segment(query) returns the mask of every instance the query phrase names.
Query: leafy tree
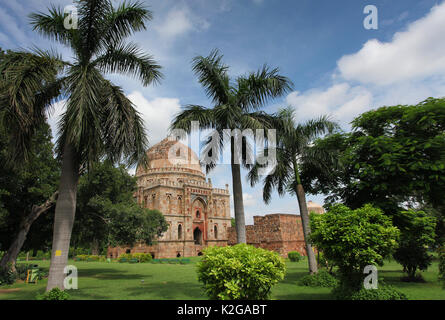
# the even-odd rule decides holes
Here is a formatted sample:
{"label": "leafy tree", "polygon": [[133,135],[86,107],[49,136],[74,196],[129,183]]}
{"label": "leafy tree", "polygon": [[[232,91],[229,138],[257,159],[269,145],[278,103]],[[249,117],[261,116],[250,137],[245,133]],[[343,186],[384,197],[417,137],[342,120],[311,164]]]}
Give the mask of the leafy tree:
{"label": "leafy tree", "polygon": [[[337,125],[326,117],[322,117],[318,119],[309,121],[303,124],[296,124],[294,111],[290,108],[280,110],[276,116],[275,126],[278,130],[275,168],[263,178],[263,198],[265,203],[269,203],[273,189],[277,189],[279,195],[283,195],[287,192],[296,195],[298,202],[303,229],[310,273],[318,273],[318,268],[316,258],[310,242],[310,224],[305,192],[300,170],[302,166],[309,163],[319,165],[325,157],[331,157],[328,153],[319,152],[315,153],[311,147],[313,140],[320,135],[331,132],[337,128]],[[258,182],[260,178],[259,171],[260,167],[266,167],[271,164],[262,165],[256,164],[250,171],[248,176],[252,186]],[[320,170],[329,171],[329,167],[320,167]]]}
{"label": "leafy tree", "polygon": [[311,226],[312,230],[311,237],[312,242],[322,251],[326,259],[335,263],[338,268],[341,285],[353,291],[358,291],[362,285],[364,276],[363,273],[365,266],[369,265],[382,266],[385,258],[394,252],[397,246],[397,242],[400,232],[397,228],[393,226],[390,218],[384,215],[382,211],[368,204],[356,210],[352,210],[344,205],[335,205],[330,208],[328,212],[322,215],[316,214],[311,214]]}
{"label": "leafy tree", "polygon": [[140,2],[124,2],[117,7],[113,7],[111,0],[77,0],[76,4],[78,11],[78,28],[70,29],[65,28],[63,8],[54,6],[46,13],[33,13],[30,17],[32,26],[37,32],[70,48],[74,57],[72,62],[63,61],[61,56],[51,52],[37,51],[33,53],[19,52],[4,60],[0,67],[2,82],[0,90],[1,105],[6,114],[4,124],[14,137],[13,141],[17,157],[27,154],[28,141],[37,127],[45,118],[45,113],[56,98],[66,98],[66,108],[59,125],[57,152],[62,161],[62,166],[58,200],[56,204],[52,253],[47,290],[57,287],[63,289],[64,270],[67,260],[75,214],[78,178],[81,171],[99,159],[108,158],[114,162],[133,164],[145,158],[147,142],[142,119],[131,102],[124,94],[121,88],[112,83],[103,76],[107,73],[119,73],[131,75],[141,79],[144,86],[161,80],[160,68],[150,56],[145,54],[133,43],[123,41],[135,32],[145,30],[146,24],[153,16]]}
{"label": "leafy tree", "polygon": [[336,169],[333,175],[325,176],[312,167],[306,168],[304,174],[306,178],[306,189],[313,193],[328,193],[327,202],[334,203],[339,200],[352,208],[357,208],[366,203],[372,203],[390,214],[398,211],[402,203],[426,203],[439,210],[443,210],[445,187],[445,99],[435,99],[431,98],[417,105],[384,107],[362,114],[353,121],[353,129],[351,133],[332,136],[316,142],[319,149],[337,150],[339,156],[334,158],[340,161],[328,164]]}
{"label": "leafy tree", "polygon": [[[279,97],[290,91],[292,85],[290,80],[280,75],[278,69],[271,69],[265,65],[262,69],[244,76],[238,77],[235,81],[231,81],[228,72],[229,67],[222,63],[223,56],[216,49],[206,57],[198,56],[193,59],[193,69],[205,90],[208,97],[212,99],[213,108],[207,108],[196,105],[190,105],[178,114],[171,125],[171,129],[181,129],[191,132],[191,121],[198,121],[201,128],[206,129],[211,129],[218,133],[218,141],[214,141],[211,136],[206,142],[204,153],[219,160],[219,153],[215,154],[211,147],[216,142],[221,151],[226,147],[230,147],[231,155],[231,165],[237,238],[238,243],[246,243],[245,221],[241,175],[241,165],[246,156],[246,151],[249,147],[248,142],[245,138],[233,133],[230,137],[230,146],[224,145],[227,134],[224,130],[264,129],[270,126],[269,117],[259,110],[272,98]],[[213,168],[217,163],[213,162],[207,165],[207,171]]]}
{"label": "leafy tree", "polygon": [[80,177],[77,206],[77,216],[73,233],[73,241],[77,246],[86,247],[91,245],[92,255],[98,255],[100,248],[119,245],[132,245],[140,241],[151,244],[155,238],[160,236],[167,230],[168,226],[161,212],[141,208],[132,197],[137,188],[136,179],[129,174],[124,166],[114,167],[111,162],[106,161],[102,163],[93,164],[88,173]]}
{"label": "leafy tree", "polygon": [[408,275],[408,280],[412,281],[416,280],[416,270],[426,270],[431,265],[433,256],[427,251],[434,243],[436,221],[435,221],[434,217],[428,216],[425,212],[421,211],[410,210],[398,213],[394,218],[394,223],[397,225],[401,232],[398,248],[394,254],[394,258],[403,266],[404,270]]}
{"label": "leafy tree", "polygon": [[31,226],[35,227],[35,223],[40,216],[51,211],[54,207],[57,185],[60,175],[58,161],[54,158],[50,127],[45,122],[37,130],[30,143],[29,161],[20,166],[11,166],[8,161],[9,153],[9,146],[8,135],[3,127],[0,128],[0,226],[0,246],[2,250],[7,250],[0,262],[0,268],[5,270],[9,264],[14,268],[17,257],[22,248],[41,248],[44,240],[49,239],[50,233],[39,230],[42,234],[38,237],[33,236]]}

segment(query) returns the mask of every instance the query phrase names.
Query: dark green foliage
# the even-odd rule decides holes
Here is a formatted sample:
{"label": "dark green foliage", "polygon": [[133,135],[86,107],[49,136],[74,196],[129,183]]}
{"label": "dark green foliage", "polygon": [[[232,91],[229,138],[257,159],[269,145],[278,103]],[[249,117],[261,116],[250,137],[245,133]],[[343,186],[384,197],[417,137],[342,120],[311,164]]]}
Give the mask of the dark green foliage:
{"label": "dark green foliage", "polygon": [[8,285],[13,284],[16,280],[16,274],[11,270],[13,269],[9,268],[4,269],[0,268],[0,286],[4,285]]}
{"label": "dark green foliage", "polygon": [[401,204],[405,202],[426,204],[438,210],[443,216],[445,212],[445,144],[445,99],[435,99],[431,98],[417,105],[384,107],[364,113],[353,120],[353,132],[328,137],[315,143],[314,149],[328,151],[339,156],[333,158],[334,162],[327,162],[327,166],[334,168],[329,175],[312,165],[308,165],[303,172],[305,189],[311,193],[322,193],[328,195],[326,201],[332,204],[340,201],[352,209],[359,208],[368,202],[382,209],[386,214],[391,215],[401,210]]}
{"label": "dark green foliage", "polygon": [[439,266],[439,280],[444,282],[444,289],[445,287],[445,247],[443,247],[438,250]]}
{"label": "dark green foliage", "polygon": [[[28,153],[28,161],[20,166],[9,166],[8,161],[11,151],[8,145],[8,135],[5,130],[0,124],[0,248],[7,251],[17,233],[24,218],[31,213],[32,207],[43,204],[57,189],[59,174],[58,162],[54,157],[51,139],[51,131],[49,125],[44,122],[36,131],[30,143],[30,149]],[[39,217],[33,224],[30,229],[22,250],[39,249],[45,249],[50,240],[52,235],[53,208]]]}
{"label": "dark green foliage", "polygon": [[[16,264],[16,279],[19,279],[24,281],[27,277],[28,271],[30,269],[34,266],[33,264],[19,263],[21,264]],[[40,269],[38,269],[37,274],[37,279],[40,280],[41,280],[48,275],[46,273]]]}
{"label": "dark green foliage", "polygon": [[338,280],[326,270],[319,270],[318,273],[314,274],[307,275],[303,277],[298,281],[298,285],[302,286],[317,287],[336,287],[338,284]]}
{"label": "dark green foliage", "polygon": [[205,291],[209,298],[215,300],[264,300],[269,298],[271,288],[280,281],[284,279],[286,268],[284,261],[277,253],[244,244],[239,244],[235,246],[223,247],[210,247],[204,250],[204,258],[197,264],[199,281],[203,283]]}
{"label": "dark green foliage", "polygon": [[41,295],[37,295],[36,298],[36,300],[69,300],[70,296],[69,295],[66,291],[63,291],[58,288],[53,288],[53,289]]}
{"label": "dark green foliage", "polygon": [[433,256],[429,253],[428,249],[434,244],[435,234],[436,219],[421,211],[408,210],[410,211],[403,211],[395,215],[393,219],[394,224],[397,225],[401,232],[398,248],[394,254],[395,260],[401,264],[408,275],[408,279],[415,280],[416,272],[418,270],[426,270],[431,265]]}
{"label": "dark green foliage", "polygon": [[90,248],[97,250],[96,254],[99,254],[100,249],[112,245],[131,245],[141,240],[150,245],[153,240],[167,230],[167,225],[163,216],[160,212],[141,208],[134,200],[133,194],[136,190],[136,179],[130,175],[124,166],[115,167],[108,161],[101,163],[96,163],[85,175],[80,178],[77,205],[77,215],[73,235],[73,241],[76,245],[85,247],[95,243],[97,248]]}
{"label": "dark green foliage", "polygon": [[384,215],[382,211],[370,205],[366,205],[359,209],[352,210],[343,205],[335,205],[330,208],[328,212],[322,215],[311,214],[311,226],[312,230],[311,239],[314,245],[322,251],[326,259],[330,262],[332,261],[338,268],[339,281],[357,291],[362,285],[364,277],[363,273],[365,266],[372,265],[383,265],[384,259],[388,257],[394,251],[397,246],[397,240],[399,236],[399,230],[392,225],[391,219]]}
{"label": "dark green foliage", "polygon": [[357,291],[351,291],[351,288],[339,286],[333,289],[332,293],[337,300],[408,300],[407,296],[403,293],[389,285],[386,285],[381,282],[380,281],[378,289],[368,289],[362,288]]}
{"label": "dark green foliage", "polygon": [[290,261],[294,262],[298,262],[303,258],[299,252],[295,251],[292,251],[288,253],[288,257]]}

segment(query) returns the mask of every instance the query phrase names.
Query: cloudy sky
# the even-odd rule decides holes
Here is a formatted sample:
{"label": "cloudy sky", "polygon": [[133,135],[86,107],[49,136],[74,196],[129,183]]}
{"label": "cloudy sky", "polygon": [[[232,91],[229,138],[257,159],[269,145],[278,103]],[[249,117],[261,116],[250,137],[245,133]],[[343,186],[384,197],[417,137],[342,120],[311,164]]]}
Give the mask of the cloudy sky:
{"label": "cloudy sky", "polygon": [[[256,70],[265,63],[278,68],[295,83],[295,91],[269,105],[265,111],[274,112],[280,107],[290,105],[296,109],[298,120],[302,121],[324,114],[329,114],[347,129],[350,121],[360,113],[384,105],[411,104],[419,102],[430,96],[437,97],[445,96],[445,2],[434,0],[372,0],[378,11],[378,30],[368,30],[363,27],[364,9],[371,2],[361,0],[148,0],[147,4],[153,12],[154,17],[146,32],[137,33],[132,40],[136,42],[162,65],[165,78],[160,85],[144,88],[137,80],[114,75],[109,77],[122,86],[144,117],[151,142],[156,143],[166,135],[170,120],[185,104],[211,105],[191,70],[191,61],[194,56],[207,54],[214,48],[220,48],[232,77]],[[0,0],[0,47],[4,49],[30,48],[34,46],[57,49],[66,59],[70,59],[70,51],[35,34],[28,24],[28,13],[45,10],[52,3],[63,7],[73,2],[62,0]],[[269,206],[263,205],[261,187],[250,188],[246,182],[244,186],[245,209],[248,223],[252,223],[254,215],[273,213],[298,213],[296,198],[275,196]],[[221,164],[210,176],[215,187],[223,187],[227,183],[231,186],[230,167]],[[58,105],[49,120],[55,136],[57,118],[63,110],[63,105]],[[322,204],[322,195],[307,197]]]}

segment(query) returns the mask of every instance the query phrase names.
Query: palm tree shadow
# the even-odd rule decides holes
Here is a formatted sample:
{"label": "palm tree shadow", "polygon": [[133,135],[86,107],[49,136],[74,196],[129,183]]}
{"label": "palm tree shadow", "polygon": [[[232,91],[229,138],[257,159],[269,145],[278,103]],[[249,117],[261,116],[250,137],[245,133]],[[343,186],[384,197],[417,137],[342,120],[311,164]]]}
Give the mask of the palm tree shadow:
{"label": "palm tree shadow", "polygon": [[128,289],[127,292],[130,292],[128,296],[136,297],[145,295],[149,292],[156,292],[156,299],[167,300],[172,300],[183,299],[177,297],[180,296],[187,297],[187,300],[198,300],[207,299],[202,288],[199,284],[182,283],[174,282],[165,282],[163,283],[156,283],[144,285],[140,287]]}
{"label": "palm tree shadow", "polygon": [[79,270],[79,277],[93,278],[101,280],[117,280],[126,279],[130,280],[141,279],[151,278],[151,275],[143,274],[130,273],[124,270],[118,270],[107,268],[94,268],[96,269],[91,269]]}

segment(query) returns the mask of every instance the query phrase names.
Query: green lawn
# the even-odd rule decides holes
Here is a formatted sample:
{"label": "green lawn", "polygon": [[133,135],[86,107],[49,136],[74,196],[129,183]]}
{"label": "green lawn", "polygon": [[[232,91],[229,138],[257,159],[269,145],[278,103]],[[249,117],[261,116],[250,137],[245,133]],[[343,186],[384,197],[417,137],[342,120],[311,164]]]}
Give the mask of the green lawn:
{"label": "green lawn", "polygon": [[[206,299],[200,284],[197,279],[195,262],[200,258],[192,258],[192,263],[185,265],[155,264],[138,264],[95,262],[69,262],[78,268],[79,274],[79,289],[70,291],[71,299],[118,299],[169,300],[182,299],[187,300]],[[438,299],[445,300],[445,292],[437,281],[438,265],[436,261],[427,272],[423,272],[426,283],[405,283],[400,281],[402,274],[400,265],[394,262],[386,262],[385,266],[379,269],[379,278],[383,278],[386,283],[392,285],[408,295],[409,299]],[[273,289],[272,299],[285,300],[332,299],[329,288],[313,288],[298,286],[295,282],[307,273],[307,261],[302,261],[297,263],[287,262],[288,268],[286,278]],[[0,299],[34,299],[37,293],[43,293],[46,285],[46,279],[36,284],[17,283],[11,286],[0,287]],[[49,261],[35,261],[38,265],[47,271],[49,266]]]}

